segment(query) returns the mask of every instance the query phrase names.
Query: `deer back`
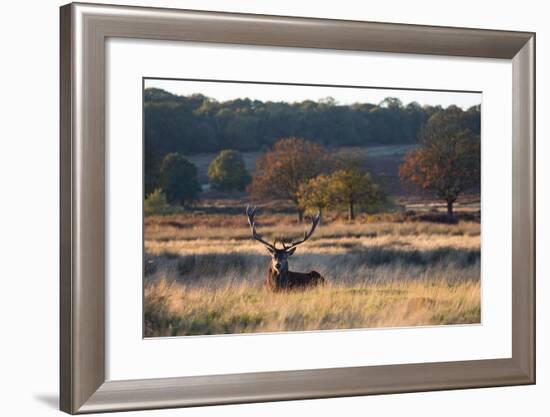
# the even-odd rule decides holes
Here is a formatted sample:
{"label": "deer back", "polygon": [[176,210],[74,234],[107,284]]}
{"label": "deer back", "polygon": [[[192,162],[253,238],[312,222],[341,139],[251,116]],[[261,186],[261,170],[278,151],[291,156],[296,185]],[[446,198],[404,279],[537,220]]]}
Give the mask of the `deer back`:
{"label": "deer back", "polygon": [[288,274],[288,285],[290,289],[296,289],[300,288],[313,287],[325,284],[325,279],[316,271],[312,271],[308,273],[290,272]]}

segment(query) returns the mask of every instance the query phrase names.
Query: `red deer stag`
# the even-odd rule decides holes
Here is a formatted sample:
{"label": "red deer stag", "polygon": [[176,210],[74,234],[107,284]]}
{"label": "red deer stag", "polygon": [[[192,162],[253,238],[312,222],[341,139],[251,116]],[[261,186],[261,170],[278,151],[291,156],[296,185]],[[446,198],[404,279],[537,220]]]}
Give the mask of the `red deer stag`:
{"label": "red deer stag", "polygon": [[320,214],[317,214],[313,219],[310,231],[305,233],[303,239],[296,241],[292,241],[288,246],[282,241],[283,248],[280,249],[276,247],[276,241],[272,244],[266,242],[256,230],[255,221],[255,214],[256,208],[247,206],[246,212],[248,217],[249,224],[252,230],[252,235],[253,239],[263,244],[267,249],[271,256],[271,261],[266,280],[263,282],[266,289],[276,292],[309,288],[325,284],[325,280],[318,272],[314,271],[307,273],[292,272],[288,270],[288,259],[295,251],[297,246],[303,243],[309,239],[315,230],[320,220]]}

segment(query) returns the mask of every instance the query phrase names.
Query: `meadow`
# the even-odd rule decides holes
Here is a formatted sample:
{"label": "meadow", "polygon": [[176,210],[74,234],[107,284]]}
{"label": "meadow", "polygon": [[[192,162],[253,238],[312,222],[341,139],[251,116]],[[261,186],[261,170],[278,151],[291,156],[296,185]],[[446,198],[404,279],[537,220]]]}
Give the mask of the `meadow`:
{"label": "meadow", "polygon": [[[328,286],[304,291],[272,293],[262,287],[270,259],[264,247],[252,240],[244,210],[245,202],[238,200],[213,201],[192,211],[169,215],[145,217],[145,254],[144,305],[145,337],[364,328],[480,323],[480,228],[478,203],[457,205],[457,222],[451,224],[437,221],[440,208],[432,202],[411,203],[415,211],[408,210],[406,204],[398,212],[376,215],[361,215],[352,224],[331,213],[324,214],[321,225],[310,240],[299,247],[289,261],[291,270],[303,272],[316,270],[328,280]],[[295,214],[267,206],[259,208],[258,229],[269,240],[299,237],[307,224],[298,225]]]}

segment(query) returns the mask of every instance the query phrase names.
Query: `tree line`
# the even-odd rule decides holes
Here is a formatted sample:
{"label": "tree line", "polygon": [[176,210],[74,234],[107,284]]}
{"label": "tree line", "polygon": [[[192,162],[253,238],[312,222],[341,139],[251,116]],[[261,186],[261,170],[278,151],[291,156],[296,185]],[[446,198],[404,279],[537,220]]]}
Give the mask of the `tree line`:
{"label": "tree line", "polygon": [[[144,157],[149,173],[146,179],[146,192],[152,192],[159,184],[160,166],[164,157],[171,152],[186,155],[230,149],[241,151],[265,151],[271,148],[278,139],[288,137],[301,137],[327,148],[417,143],[420,129],[433,114],[443,110],[442,106],[421,106],[417,103],[404,104],[398,99],[389,97],[377,104],[361,103],[346,105],[339,104],[331,98],[318,101],[307,100],[293,103],[253,100],[246,98],[219,102],[203,95],[178,96],[157,88],[149,88],[144,91]],[[473,130],[479,130],[479,107],[474,107],[464,112]]]}
{"label": "tree line", "polygon": [[[272,147],[258,158],[254,175],[250,175],[239,152],[234,150],[222,150],[209,166],[208,173],[209,183],[213,189],[226,191],[247,189],[250,198],[262,201],[271,200],[283,200],[293,203],[301,220],[305,210],[346,209],[349,221],[354,219],[356,210],[376,211],[386,203],[386,193],[366,170],[364,157],[356,152],[346,154],[331,152],[321,144],[298,137],[288,137],[277,140]],[[448,217],[453,218],[453,205],[462,193],[480,185],[480,128],[479,107],[464,111],[454,105],[432,114],[420,130],[418,147],[406,155],[399,171],[402,182],[427,190],[447,203]],[[171,152],[162,159],[159,169],[157,186],[146,194],[146,211],[159,212],[168,204],[184,205],[195,199],[200,191],[196,167],[179,152]],[[471,114],[477,112],[477,121]],[[147,175],[151,174],[148,165]]]}

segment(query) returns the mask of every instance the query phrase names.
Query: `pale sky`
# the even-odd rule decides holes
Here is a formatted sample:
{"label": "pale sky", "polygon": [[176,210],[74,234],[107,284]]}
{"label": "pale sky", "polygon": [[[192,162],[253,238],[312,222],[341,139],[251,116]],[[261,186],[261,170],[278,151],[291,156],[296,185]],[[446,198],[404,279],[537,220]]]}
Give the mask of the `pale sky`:
{"label": "pale sky", "polygon": [[451,92],[370,88],[353,88],[260,84],[232,82],[216,82],[146,79],[144,83],[145,88],[153,87],[162,89],[177,95],[183,95],[202,94],[218,101],[223,101],[241,98],[248,98],[252,100],[271,101],[298,102],[309,100],[317,101],[331,96],[340,104],[367,103],[377,104],[387,97],[397,97],[406,105],[414,101],[422,105],[439,105],[446,107],[453,104],[465,109],[475,105],[481,104],[482,94],[478,92]]}

